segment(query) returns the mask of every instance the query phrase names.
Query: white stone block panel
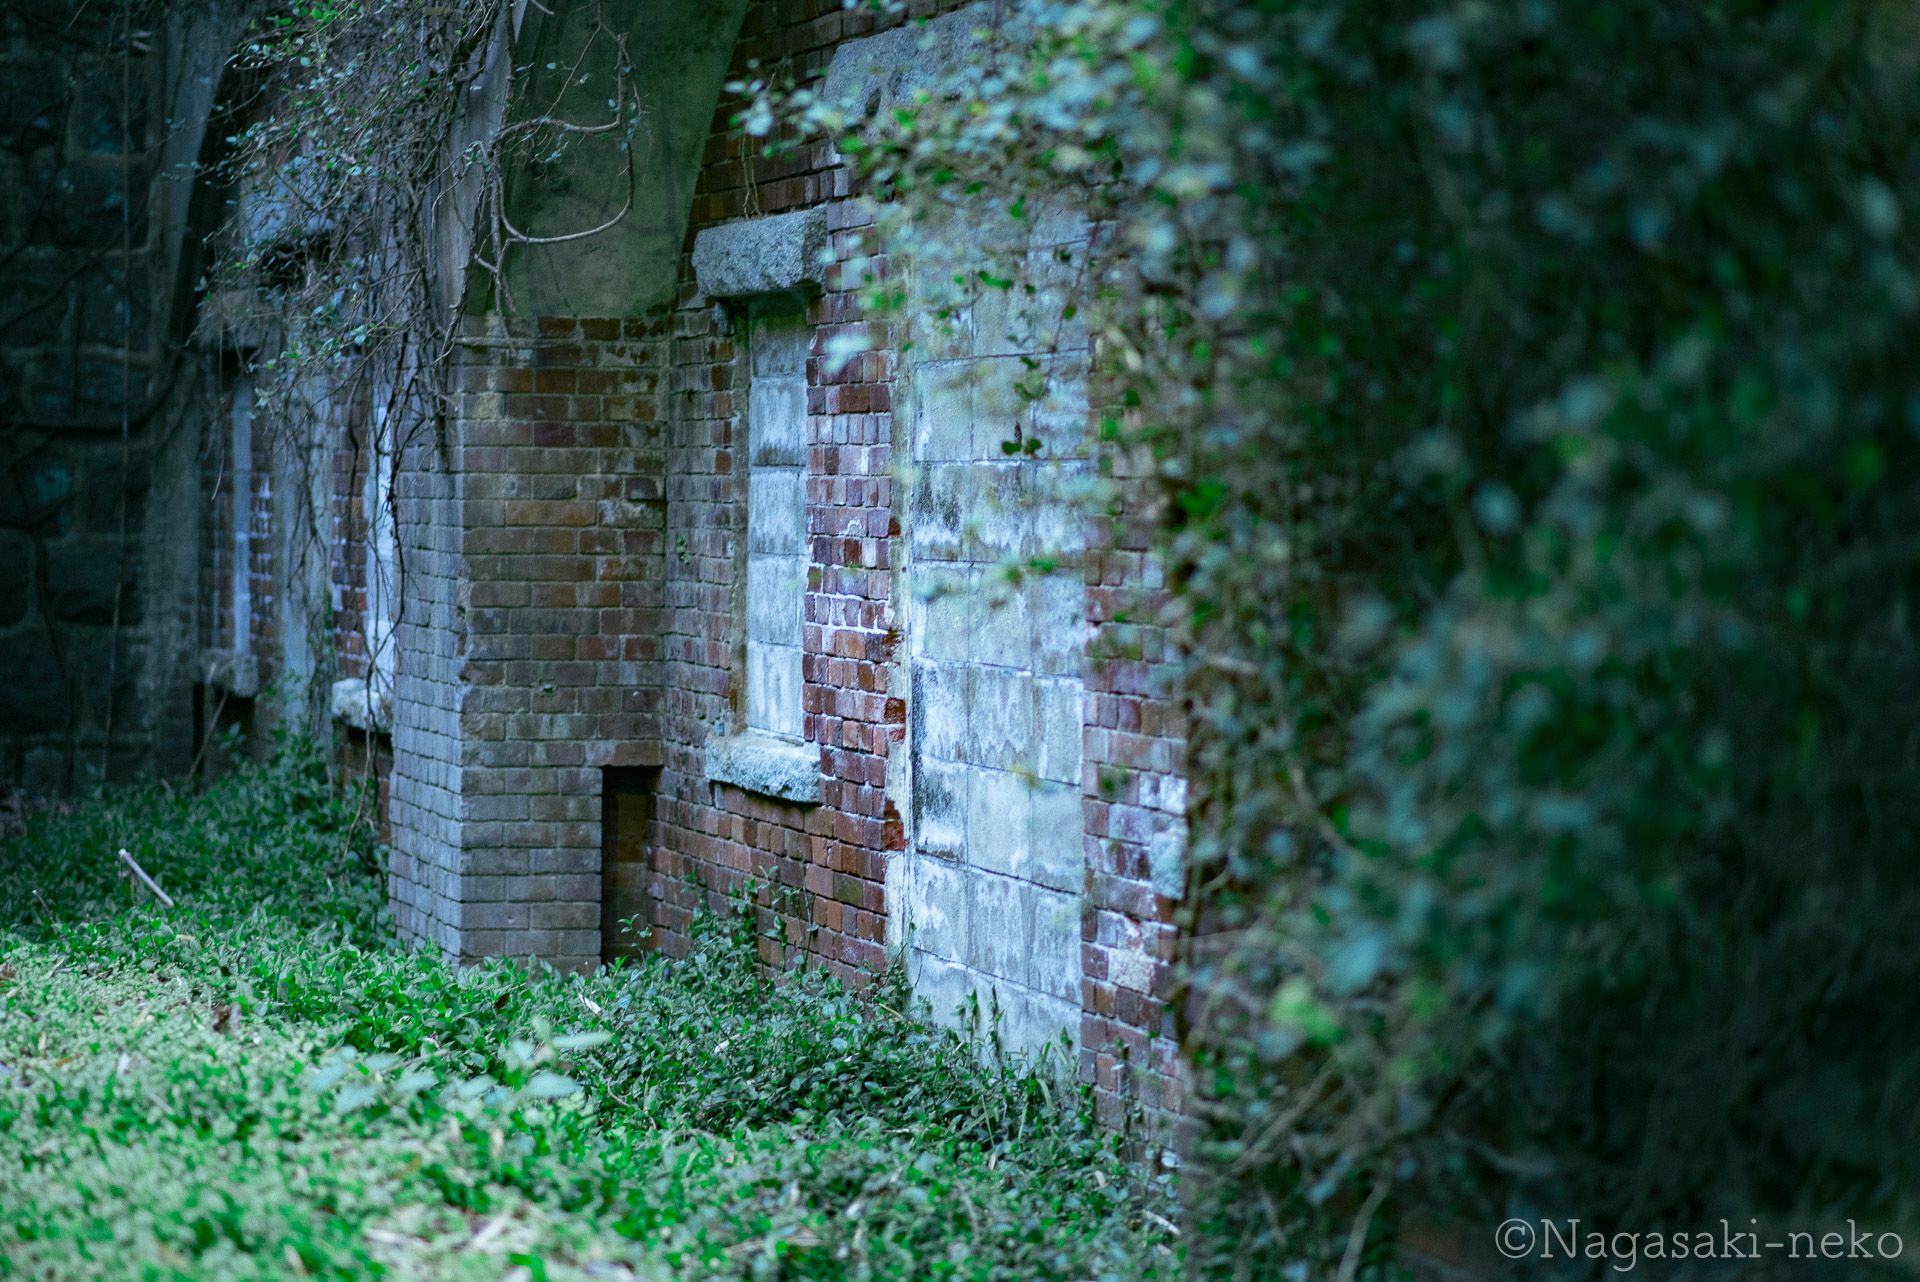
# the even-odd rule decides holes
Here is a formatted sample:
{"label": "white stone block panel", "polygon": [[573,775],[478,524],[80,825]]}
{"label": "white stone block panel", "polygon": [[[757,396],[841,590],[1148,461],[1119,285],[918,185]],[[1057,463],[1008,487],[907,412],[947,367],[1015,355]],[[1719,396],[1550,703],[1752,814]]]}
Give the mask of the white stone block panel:
{"label": "white stone block panel", "polygon": [[925,1003],[933,1018],[945,1026],[964,1029],[968,1026],[968,1011],[979,979],[963,965],[916,950],[910,968],[916,1001]]}
{"label": "white stone block panel", "polygon": [[1006,769],[1017,765],[1031,767],[1035,738],[1033,677],[1024,671],[975,665],[967,672],[968,692],[965,742],[959,759],[978,765]]}
{"label": "white stone block panel", "polygon": [[979,869],[970,869],[965,887],[968,921],[967,965],[984,974],[1023,985],[1027,984],[1034,930],[1032,884]]}
{"label": "white stone block panel", "polygon": [[971,656],[974,636],[980,625],[982,605],[974,586],[977,576],[970,571],[941,563],[915,565],[905,595],[904,612],[909,633],[915,640],[915,652],[935,661],[966,662]]}
{"label": "white stone block panel", "polygon": [[[910,966],[916,999],[925,1002],[932,1016],[942,1024],[976,1036],[983,1054],[995,1046],[1030,1063],[1060,1055],[1070,1056],[1078,1043],[1080,1012],[1078,998],[1064,999],[981,973],[939,957],[916,952]],[[1070,1060],[1055,1065],[1069,1075],[1074,1066]]]}
{"label": "white stone block panel", "polygon": [[1019,878],[1028,877],[1032,823],[1031,790],[1026,780],[1008,771],[962,767],[967,784],[965,858],[971,867]]}
{"label": "white stone block panel", "polygon": [[[913,355],[920,364],[966,359],[972,352],[971,311],[964,304],[947,309],[947,315],[940,315],[937,307],[908,307],[906,325]],[[956,289],[948,282],[928,281],[909,264],[907,268],[911,291],[925,296],[929,283],[942,298],[967,293]],[[962,297],[954,300],[962,304],[966,300]]]}
{"label": "white stone block panel", "polygon": [[1030,855],[1024,874],[1038,884],[1063,892],[1079,892],[1085,885],[1085,824],[1082,791],[1077,782],[1071,784],[1043,781],[1034,784],[1029,790],[1030,835],[1028,844]]}
{"label": "white stone block panel", "polygon": [[976,593],[981,621],[971,656],[974,662],[998,667],[1028,669],[1033,666],[1034,622],[1030,616],[1028,595],[1023,585],[1014,587],[990,571],[979,576]]}
{"label": "white stone block panel", "polygon": [[1081,1013],[1077,994],[1070,1001],[1011,986],[998,986],[992,995],[997,1000],[1000,1017],[998,1030],[1001,1047],[1024,1059],[1036,1070],[1046,1067],[1041,1061],[1048,1060],[1058,1076],[1070,1077],[1076,1067],[1071,1058],[1078,1044]]}
{"label": "white stone block panel", "polygon": [[[1085,321],[1060,314],[1083,269],[1085,221],[1068,210],[1037,210],[1037,223],[952,227],[952,236],[1019,256],[1038,293],[909,279],[909,289],[961,305],[954,328],[915,324],[908,396],[912,466],[906,528],[911,574],[924,582],[937,563],[943,588],[970,582],[975,594],[968,606],[919,594],[902,613],[911,646],[910,721],[913,847],[959,854],[959,872],[915,890],[924,909],[940,894],[966,915],[964,952],[920,957],[919,984],[943,1017],[962,1000],[999,1013],[998,1041],[1021,1052],[1048,1046],[1063,1030],[1076,1041],[1080,1016],[1080,897],[1085,881],[1084,805],[1081,790],[1087,591],[1076,560],[1084,550],[1082,495],[1091,476],[1084,455],[1088,421]],[[1058,561],[1061,570],[1006,584],[997,565],[1040,557]]]}
{"label": "white stone block panel", "polygon": [[771,375],[804,375],[810,341],[810,331],[800,310],[756,310],[752,319],[751,346],[751,372],[755,379]]}
{"label": "white stone block panel", "polygon": [[750,469],[748,488],[748,544],[750,552],[783,555],[803,555],[809,550],[805,522],[805,474],[800,468],[767,468]]}
{"label": "white stone block panel", "polygon": [[981,462],[969,466],[967,487],[970,498],[963,525],[967,557],[988,562],[1023,555],[1023,549],[1032,542],[1030,532],[1032,523],[1026,475],[1032,465],[1009,461]]}
{"label": "white stone block panel", "polygon": [[971,363],[964,361],[945,361],[920,364],[915,371],[912,406],[913,458],[917,464],[962,461],[973,458],[973,383]]}
{"label": "white stone block panel", "polygon": [[1087,630],[1087,598],[1084,577],[1078,568],[1028,576],[1024,584],[1032,639],[1031,664],[1036,676],[1083,677]]}
{"label": "white stone block panel", "polygon": [[974,669],[967,666],[941,663],[922,658],[914,660],[911,679],[911,703],[917,758],[954,762],[963,760],[969,740],[968,705]]}
{"label": "white stone block panel", "polygon": [[1078,782],[1081,773],[1083,728],[1083,683],[1078,677],[1033,679],[1034,705],[1033,771],[1041,778],[1062,783]]}
{"label": "white stone block panel", "polygon": [[1014,355],[972,361],[969,366],[973,388],[972,404],[974,425],[972,457],[980,461],[999,462],[1015,456],[1008,454],[1002,445],[1017,442],[1023,447],[1031,422],[1032,393],[1039,390],[1035,372]]}
{"label": "white stone block panel", "polygon": [[756,379],[749,390],[749,461],[751,466],[803,466],[806,460],[807,438],[807,400],[804,379],[797,377],[769,377]]}
{"label": "white stone block panel", "polygon": [[1084,208],[1070,202],[1048,202],[1029,206],[1029,215],[1033,228],[1029,243],[1040,253],[1055,247],[1068,246],[1086,242],[1089,233],[1087,213]]}
{"label": "white stone block panel", "polygon": [[1087,290],[1081,278],[1086,262],[1083,245],[1058,244],[1002,259],[1002,269],[1022,277],[1013,289],[980,288],[975,291],[972,306],[972,349],[977,356],[1032,354],[1086,350],[1088,343],[1085,306],[1077,307],[1075,316],[1065,316],[1065,309]]}
{"label": "white stone block panel", "polygon": [[951,962],[965,962],[968,953],[967,870],[955,863],[932,856],[908,855],[909,868],[906,881],[905,924],[914,948]]}
{"label": "white stone block panel", "polygon": [[971,768],[929,757],[921,762],[914,781],[912,804],[914,823],[913,848],[929,855],[957,861],[964,857],[967,846],[967,813],[971,792]]}
{"label": "white stone block panel", "polygon": [[762,643],[749,638],[747,645],[747,721],[750,729],[795,739],[801,738],[803,731],[802,702],[802,651],[797,647]]}
{"label": "white stone block panel", "polygon": [[1081,921],[1080,900],[1077,894],[1054,891],[1030,885],[1032,931],[1027,982],[1030,987],[1063,1000],[1079,1001],[1081,976]]}
{"label": "white stone block panel", "polygon": [[968,963],[979,972],[1060,998],[1078,1000],[1080,976],[1079,897],[975,868],[969,870]]}
{"label": "white stone block panel", "polygon": [[1027,464],[1025,520],[1021,532],[1020,555],[1024,558],[1044,558],[1058,562],[1075,559],[1085,551],[1086,513],[1078,494],[1091,472],[1084,459]]}
{"label": "white stone block panel", "polygon": [[966,559],[966,530],[975,501],[972,464],[931,462],[918,467],[918,481],[913,488],[910,501],[910,546],[916,562],[948,562]]}
{"label": "white stone block panel", "polygon": [[768,644],[801,646],[807,564],[804,557],[793,555],[754,554],[750,557],[746,588],[749,640]]}

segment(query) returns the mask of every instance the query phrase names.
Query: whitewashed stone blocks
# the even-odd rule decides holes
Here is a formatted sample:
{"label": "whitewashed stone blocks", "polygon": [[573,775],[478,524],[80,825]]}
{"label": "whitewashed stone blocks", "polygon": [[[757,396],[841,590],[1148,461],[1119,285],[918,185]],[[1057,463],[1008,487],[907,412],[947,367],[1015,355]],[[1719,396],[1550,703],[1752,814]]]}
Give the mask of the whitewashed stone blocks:
{"label": "whitewashed stone blocks", "polygon": [[1085,877],[1082,747],[1087,597],[1078,559],[1085,547],[1073,491],[1085,476],[1085,333],[1066,334],[1069,347],[1048,349],[1060,337],[1019,333],[997,293],[938,333],[916,331],[897,409],[912,456],[905,506],[903,615],[907,624],[909,833],[900,874],[890,880],[890,913],[899,920],[919,996],[942,1018],[967,1024],[998,1012],[1000,1045],[1027,1053],[1078,1036],[1081,1013],[1081,898]]}
{"label": "whitewashed stone blocks", "polygon": [[756,309],[751,313],[748,451],[746,729],[797,741],[803,736],[801,627],[804,614],[808,552],[806,524],[806,363],[809,331],[798,311]]}

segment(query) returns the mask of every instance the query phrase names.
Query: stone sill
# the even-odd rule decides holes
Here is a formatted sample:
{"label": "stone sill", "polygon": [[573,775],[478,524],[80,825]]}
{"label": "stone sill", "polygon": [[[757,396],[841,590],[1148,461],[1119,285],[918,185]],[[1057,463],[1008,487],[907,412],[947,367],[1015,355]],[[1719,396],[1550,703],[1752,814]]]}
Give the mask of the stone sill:
{"label": "stone sill", "polygon": [[208,684],[225,691],[232,696],[242,698],[256,697],[259,689],[259,668],[257,658],[251,654],[227,649],[214,649],[202,651],[201,664]]}
{"label": "stone sill", "polygon": [[819,805],[822,798],[818,748],[758,733],[710,739],[705,748],[706,777],[711,781],[730,784],[754,793],[808,805]]}
{"label": "stone sill", "polygon": [[389,700],[384,692],[377,690],[369,691],[367,683],[363,679],[347,678],[333,683],[330,689],[329,712],[334,719],[344,721],[354,728],[371,733],[389,732],[391,719]]}

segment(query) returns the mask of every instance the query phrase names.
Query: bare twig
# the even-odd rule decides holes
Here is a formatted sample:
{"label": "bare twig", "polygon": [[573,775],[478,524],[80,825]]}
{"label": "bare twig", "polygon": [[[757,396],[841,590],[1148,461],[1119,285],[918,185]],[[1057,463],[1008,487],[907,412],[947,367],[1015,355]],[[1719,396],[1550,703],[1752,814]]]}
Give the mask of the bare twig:
{"label": "bare twig", "polygon": [[1371,1192],[1354,1220],[1344,1254],[1336,1276],[1336,1282],[1352,1282],[1359,1266],[1371,1220],[1390,1189],[1391,1177],[1383,1172],[1377,1179]]}
{"label": "bare twig", "polygon": [[[187,773],[189,781],[196,777],[206,756],[208,748],[213,741],[220,716],[224,709],[228,698],[229,690],[223,685],[208,726]],[[208,684],[212,682],[214,674],[210,663],[207,676]]]}
{"label": "bare twig", "polygon": [[118,850],[118,857],[138,880],[168,908],[176,907],[175,901],[164,892],[125,848]]}

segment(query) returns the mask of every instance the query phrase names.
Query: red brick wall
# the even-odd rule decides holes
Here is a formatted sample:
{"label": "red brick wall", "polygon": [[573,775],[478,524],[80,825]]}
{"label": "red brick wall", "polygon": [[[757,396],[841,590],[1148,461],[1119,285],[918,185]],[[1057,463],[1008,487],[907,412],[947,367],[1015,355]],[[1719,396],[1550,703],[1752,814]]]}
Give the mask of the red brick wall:
{"label": "red brick wall", "polygon": [[[670,723],[669,773],[678,792],[662,826],[675,873],[689,866],[740,873],[808,891],[784,935],[844,971],[883,961],[885,859],[904,845],[900,818],[882,795],[888,752],[904,741],[904,707],[890,692],[893,614],[889,537],[896,536],[891,473],[891,351],[868,352],[831,377],[818,357],[834,332],[862,323],[849,282],[833,280],[810,309],[817,358],[811,362],[809,528],[814,538],[805,630],[807,738],[821,746],[826,803],[813,813],[700,782],[694,726]],[[1137,500],[1137,512],[1091,544],[1086,573],[1094,634],[1086,703],[1087,893],[1083,930],[1083,1078],[1094,1087],[1103,1118],[1117,1125],[1135,1108],[1154,1118],[1156,1135],[1184,1103],[1176,1033],[1167,1004],[1176,937],[1172,899],[1156,892],[1148,851],[1156,834],[1178,834],[1184,808],[1184,723],[1161,692],[1168,668],[1165,629],[1138,621],[1155,617],[1158,581],[1151,555],[1152,507]],[[708,311],[682,310],[677,323],[677,396],[676,475],[695,476],[686,510],[708,556],[695,590],[676,597],[672,623],[688,641],[672,651],[689,666],[668,669],[668,701],[716,712],[724,695],[732,565],[723,552],[735,499],[727,453],[733,349]],[[840,260],[855,256],[848,243],[867,223],[852,175],[817,144],[768,159],[730,123],[741,103],[722,101],[707,146],[688,241],[704,226],[824,203]],[[785,66],[801,81],[823,73],[836,42],[876,30],[871,13],[840,10],[834,0],[755,4],[748,12],[730,79]],[[926,3],[915,17],[960,7]]]}
{"label": "red brick wall", "polygon": [[1185,840],[1187,730],[1183,712],[1169,694],[1174,656],[1160,610],[1167,596],[1153,548],[1157,507],[1151,465],[1128,467],[1128,456],[1116,450],[1107,454],[1129,508],[1122,516],[1092,523],[1085,571],[1092,635],[1087,670],[1084,738],[1087,883],[1083,933],[1082,1075],[1094,1085],[1102,1119],[1118,1125],[1131,1108],[1144,1113],[1150,1138],[1166,1144],[1185,1105],[1186,1089],[1173,1010],[1169,1007],[1178,934],[1174,913],[1178,901],[1177,868],[1167,861]]}
{"label": "red brick wall", "polygon": [[[727,312],[697,301],[690,264],[683,255],[681,308],[675,313],[673,439],[669,462],[669,521],[687,545],[668,562],[669,630],[664,718],[668,752],[661,787],[657,933],[663,947],[678,947],[689,913],[704,893],[686,877],[698,877],[711,907],[748,877],[760,883],[765,957],[773,963],[804,951],[849,980],[885,966],[885,859],[903,843],[901,818],[884,796],[888,753],[905,737],[905,706],[890,693],[893,619],[889,539],[894,536],[890,351],[869,351],[829,374],[823,354],[831,337],[862,322],[849,283],[834,279],[810,305],[808,526],[813,550],[803,635],[805,738],[821,750],[823,805],[805,808],[706,781],[700,747],[730,706],[734,514],[743,501],[732,451],[738,354]],[[692,205],[686,249],[706,226],[824,204],[836,248],[849,257],[848,242],[867,221],[831,148],[816,143],[770,159],[731,122],[743,101],[723,98],[716,111]],[[728,79],[747,79],[759,67],[787,67],[804,80],[824,73],[835,43],[876,29],[871,13],[842,10],[836,0],[767,0],[748,9]]]}
{"label": "red brick wall", "polygon": [[892,528],[889,396],[890,362],[884,353],[869,353],[828,377],[820,353],[837,328],[853,322],[850,297],[830,290],[807,309],[814,332],[810,363],[808,520],[813,552],[803,630],[805,738],[822,749],[823,805],[807,808],[706,781],[701,745],[731,714],[734,542],[742,491],[733,450],[739,351],[724,310],[685,307],[675,316],[673,442],[669,454],[668,518],[677,542],[667,564],[668,615],[663,729],[667,743],[659,819],[664,849],[654,892],[662,905],[655,924],[664,946],[675,947],[702,892],[685,879],[694,874],[715,908],[747,877],[765,884],[760,903],[783,911],[780,925],[767,916],[769,962],[791,948],[813,953],[846,977],[883,965],[885,852],[900,844],[900,823],[883,798],[887,752],[904,732],[904,708],[887,694],[890,612],[887,538]]}
{"label": "red brick wall", "polygon": [[[458,923],[464,952],[532,952],[584,962],[588,927],[598,923],[602,767],[660,766],[643,824],[653,947],[684,949],[691,912],[757,882],[765,961],[780,966],[808,956],[852,980],[886,963],[886,863],[904,844],[903,822],[885,795],[888,759],[906,740],[894,598],[898,527],[892,453],[894,354],[883,346],[830,373],[823,354],[834,335],[863,324],[848,284],[832,275],[810,304],[808,528],[812,552],[803,627],[804,736],[819,751],[824,803],[805,807],[706,779],[704,743],[738,724],[733,645],[735,546],[744,533],[744,460],[735,456],[743,355],[734,312],[697,296],[689,256],[703,228],[822,204],[842,260],[867,222],[850,174],[817,144],[769,160],[730,123],[740,104],[723,100],[716,112],[693,202],[677,308],[648,321],[541,319],[471,332],[459,372],[458,461],[466,600],[459,791],[465,859]],[[1163,1124],[1184,1103],[1167,1000],[1175,937],[1165,859],[1184,816],[1183,724],[1158,690],[1169,656],[1153,616],[1152,510],[1147,506],[1092,539],[1085,570],[1093,638],[1083,732],[1086,876],[1083,924],[1082,1074],[1113,1125],[1141,1109]],[[837,40],[873,31],[873,17],[830,0],[768,0],[750,7],[729,78],[785,65],[805,79],[823,72]]]}
{"label": "red brick wall", "polygon": [[462,956],[533,955],[571,969],[600,962],[602,769],[657,764],[664,528],[662,395],[667,326],[659,320],[549,319],[473,322],[459,340],[446,442],[403,443],[420,475],[403,475],[399,491],[405,582],[396,722],[394,898],[402,931],[458,949]]}

